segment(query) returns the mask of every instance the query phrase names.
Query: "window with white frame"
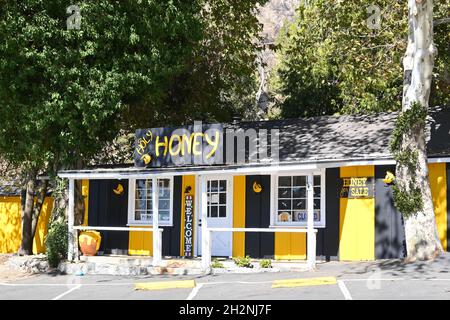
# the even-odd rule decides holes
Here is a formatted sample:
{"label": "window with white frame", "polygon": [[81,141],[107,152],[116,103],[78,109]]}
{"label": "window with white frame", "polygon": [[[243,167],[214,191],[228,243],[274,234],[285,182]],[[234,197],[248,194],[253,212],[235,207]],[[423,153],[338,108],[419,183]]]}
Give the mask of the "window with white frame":
{"label": "window with white frame", "polygon": [[[284,175],[277,177],[275,195],[275,216],[273,220],[277,226],[284,225],[306,226],[307,224],[308,201],[307,196],[307,175]],[[323,178],[321,174],[315,174],[313,187],[314,189],[314,227],[325,227],[324,206],[324,191]]]}
{"label": "window with white frame", "polygon": [[[130,183],[134,188],[130,194],[133,194],[134,198],[130,199],[132,204],[129,211],[129,224],[141,224],[152,225],[153,216],[152,179],[137,179]],[[158,199],[159,221],[159,225],[172,225],[172,179],[168,178],[162,178],[157,180],[158,186]]]}

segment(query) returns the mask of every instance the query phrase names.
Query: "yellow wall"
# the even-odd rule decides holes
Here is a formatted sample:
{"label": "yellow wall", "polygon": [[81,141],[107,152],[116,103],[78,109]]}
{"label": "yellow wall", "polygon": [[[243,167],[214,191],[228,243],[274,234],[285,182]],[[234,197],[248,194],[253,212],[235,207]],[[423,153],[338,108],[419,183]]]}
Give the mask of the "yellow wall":
{"label": "yellow wall", "polygon": [[[129,231],[129,246],[128,255],[152,255],[153,243],[153,237],[152,232],[136,231]],[[143,227],[142,225],[138,227]],[[151,227],[146,227],[149,228]]]}
{"label": "yellow wall", "polygon": [[82,180],[82,195],[84,199],[84,203],[85,209],[83,220],[83,226],[88,226],[88,222],[89,204],[89,180]]}
{"label": "yellow wall", "polygon": [[293,260],[306,259],[306,234],[302,233],[279,233],[275,233],[275,259],[284,260]]}
{"label": "yellow wall", "polygon": [[[194,175],[191,175],[187,176],[183,176],[182,179],[182,183],[181,212],[180,241],[180,255],[184,257],[184,224],[185,220],[184,211],[185,211],[184,200],[186,194],[185,191],[188,186],[192,187],[189,193],[189,194],[194,196],[193,220],[195,222],[195,206],[196,200],[195,198],[196,192],[195,193],[196,188],[195,177]],[[193,248],[195,247],[196,239],[195,228],[193,228]]]}
{"label": "yellow wall", "polygon": [[[0,197],[0,253],[13,253],[18,251],[21,241],[21,204],[20,197]],[[33,253],[44,253],[45,249],[44,240],[47,233],[47,226],[51,213],[53,205],[53,198],[46,198],[44,202],[40,217],[38,223],[33,243]]]}
{"label": "yellow wall", "polygon": [[429,164],[429,177],[431,190],[433,201],[436,220],[439,235],[444,250],[447,250],[447,194],[446,167],[446,163],[436,163],[432,164]]}
{"label": "yellow wall", "polygon": [[[339,254],[339,259],[344,261],[375,260],[375,199],[348,199],[340,198],[340,231]],[[340,177],[374,177],[374,166],[355,166],[353,167],[342,167],[340,170]]]}
{"label": "yellow wall", "polygon": [[[245,228],[246,192],[246,176],[235,176],[233,183],[233,228]],[[245,232],[233,232],[233,248],[232,255],[235,257],[245,257]]]}

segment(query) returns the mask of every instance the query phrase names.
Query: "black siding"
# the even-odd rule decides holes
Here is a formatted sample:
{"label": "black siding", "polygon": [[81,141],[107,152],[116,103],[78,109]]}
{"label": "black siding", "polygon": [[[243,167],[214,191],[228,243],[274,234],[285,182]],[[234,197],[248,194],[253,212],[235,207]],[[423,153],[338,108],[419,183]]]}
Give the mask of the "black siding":
{"label": "black siding", "polygon": [[[252,175],[254,176],[246,176],[246,228],[268,228],[270,224],[270,176]],[[259,233],[247,232],[245,235],[245,253],[251,257],[256,258],[274,258],[274,233]],[[256,194],[253,190],[253,183],[256,182],[262,185],[262,191]]]}
{"label": "black siding", "polygon": [[180,236],[181,228],[180,230],[181,220],[181,207],[182,185],[182,176],[175,176],[173,182],[173,221],[173,227],[163,227],[164,230],[162,234],[162,256],[180,256]]}
{"label": "black siding", "polygon": [[404,258],[406,252],[405,245],[405,235],[402,215],[396,208],[394,204],[392,186],[387,185],[381,180],[385,178],[386,172],[388,170],[395,174],[395,166],[376,166],[375,170],[375,253],[376,259]]}
{"label": "black siding", "polygon": [[340,168],[331,168],[326,170],[326,176],[325,180],[326,190],[325,208],[326,214],[326,228],[319,228],[317,236],[317,246],[316,251],[318,258],[328,261],[333,260],[338,260],[339,238],[339,197],[338,184],[340,177]]}
{"label": "black siding", "polygon": [[[89,186],[89,211],[88,220],[89,226],[100,226],[125,227],[127,223],[128,201],[128,180],[91,180]],[[99,254],[128,254],[129,233],[125,231],[100,231],[102,238]],[[124,188],[124,192],[118,196],[113,191],[120,182]]]}

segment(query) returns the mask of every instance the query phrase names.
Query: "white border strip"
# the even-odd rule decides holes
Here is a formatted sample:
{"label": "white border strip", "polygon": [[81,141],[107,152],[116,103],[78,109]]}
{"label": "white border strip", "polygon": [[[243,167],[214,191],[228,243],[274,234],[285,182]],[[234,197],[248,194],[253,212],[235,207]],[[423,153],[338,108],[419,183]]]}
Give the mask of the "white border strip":
{"label": "white border strip", "polygon": [[346,286],[343,280],[337,280],[337,283],[341,291],[345,298],[345,300],[353,300],[351,295]]}
{"label": "white border strip", "polygon": [[67,295],[73,291],[77,290],[81,288],[81,284],[78,285],[70,289],[54,298],[51,300],[58,300]]}

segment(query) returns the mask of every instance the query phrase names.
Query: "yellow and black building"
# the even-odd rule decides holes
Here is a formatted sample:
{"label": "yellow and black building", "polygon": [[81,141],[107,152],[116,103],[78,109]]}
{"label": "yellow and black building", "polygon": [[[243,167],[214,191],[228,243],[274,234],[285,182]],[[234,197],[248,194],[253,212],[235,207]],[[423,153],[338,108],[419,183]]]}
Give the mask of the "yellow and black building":
{"label": "yellow and black building", "polygon": [[[239,122],[228,124],[197,124],[180,128],[157,128],[136,130],[134,164],[110,167],[101,166],[60,173],[60,177],[83,180],[86,203],[85,226],[134,227],[150,227],[152,223],[152,179],[157,179],[158,189],[159,224],[164,230],[162,234],[162,255],[174,257],[197,256],[201,254],[202,238],[199,179],[205,182],[207,219],[208,227],[219,228],[273,228],[275,232],[223,232],[214,234],[212,244],[212,256],[245,256],[292,260],[306,259],[307,236],[303,233],[276,232],[281,229],[305,227],[308,203],[314,203],[314,228],[318,229],[316,250],[318,259],[349,261],[400,258],[405,255],[405,243],[402,217],[393,204],[391,173],[395,173],[395,163],[389,151],[390,136],[398,113],[384,113],[375,115],[333,116],[275,121]],[[447,177],[450,173],[450,109],[437,108],[432,110],[428,125],[427,145],[429,160],[429,176],[438,229],[443,247],[447,250],[449,219],[448,203],[450,186]],[[101,254],[152,255],[152,238],[148,232],[128,232],[102,231]],[[5,238],[18,236],[0,234],[0,249],[5,252]],[[313,191],[313,199],[307,197],[308,182]],[[4,216],[2,204],[0,197],[0,213]]]}

